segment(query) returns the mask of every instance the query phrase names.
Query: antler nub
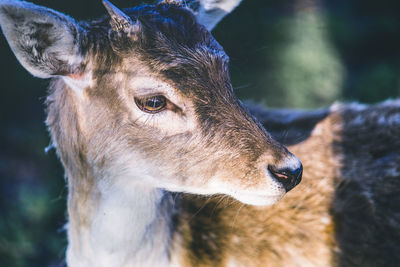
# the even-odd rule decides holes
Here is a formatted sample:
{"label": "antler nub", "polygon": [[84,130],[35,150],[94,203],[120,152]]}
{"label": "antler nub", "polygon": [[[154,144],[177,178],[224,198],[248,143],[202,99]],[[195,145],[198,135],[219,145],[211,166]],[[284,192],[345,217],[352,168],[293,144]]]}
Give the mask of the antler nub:
{"label": "antler nub", "polygon": [[105,7],[111,18],[111,26],[113,30],[118,32],[121,31],[128,31],[133,25],[134,24],[130,18],[123,12],[115,6],[108,1],[106,0],[102,0],[102,2]]}

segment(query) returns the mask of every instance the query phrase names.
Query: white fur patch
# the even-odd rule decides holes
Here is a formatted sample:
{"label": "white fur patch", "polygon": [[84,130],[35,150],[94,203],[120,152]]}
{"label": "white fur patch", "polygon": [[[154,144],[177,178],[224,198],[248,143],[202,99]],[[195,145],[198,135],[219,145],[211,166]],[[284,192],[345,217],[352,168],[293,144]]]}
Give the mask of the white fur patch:
{"label": "white fur patch", "polygon": [[236,186],[232,183],[223,183],[218,180],[213,180],[208,186],[208,188],[212,188],[216,193],[229,195],[241,202],[245,204],[253,205],[258,206],[268,206],[273,204],[280,200],[284,196],[286,192],[282,184],[278,182],[275,178],[271,176],[266,172],[265,182],[266,181],[264,188],[259,188],[251,190],[247,189],[247,190]]}
{"label": "white fur patch", "polygon": [[163,195],[162,191],[146,186],[137,185],[133,188],[124,186],[123,184],[114,184],[113,186],[105,185],[100,185],[100,195],[99,204],[95,208],[95,216],[91,220],[91,225],[83,235],[87,235],[80,244],[70,244],[67,255],[68,266],[87,266],[106,267],[113,266],[117,267],[126,266],[169,266],[168,250],[169,230],[168,219],[163,218],[159,213],[158,206]]}
{"label": "white fur patch", "polygon": [[79,96],[83,96],[83,92],[85,88],[93,86],[92,72],[89,72],[84,74],[81,77],[77,78],[72,77],[68,76],[61,76],[63,80],[67,85],[70,88]]}
{"label": "white fur patch", "polygon": [[227,261],[227,262],[226,266],[229,267],[244,267],[247,266],[243,264],[236,260],[236,258],[232,257]]}

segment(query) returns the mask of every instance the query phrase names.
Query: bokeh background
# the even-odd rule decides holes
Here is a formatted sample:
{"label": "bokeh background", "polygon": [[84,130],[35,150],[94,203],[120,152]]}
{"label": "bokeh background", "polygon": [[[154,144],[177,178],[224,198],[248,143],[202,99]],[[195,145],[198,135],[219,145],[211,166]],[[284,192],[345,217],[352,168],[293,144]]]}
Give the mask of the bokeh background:
{"label": "bokeh background", "polygon": [[[242,99],[250,99],[271,108],[280,107],[309,109],[327,106],[336,101],[356,101],[371,103],[400,96],[400,0],[245,0],[236,10],[222,21],[214,31],[214,35],[231,57],[231,76],[237,95]],[[66,245],[66,236],[64,230],[67,192],[62,169],[53,150],[44,153],[50,141],[45,126],[44,102],[48,81],[34,78],[21,67],[10,50],[3,36],[0,33],[0,120],[1,124],[0,139],[0,266],[62,266]],[[90,19],[101,15],[105,12],[100,0],[63,0],[34,1],[33,2],[53,8],[79,19]],[[139,4],[143,1],[114,1],[118,7],[127,7]]]}

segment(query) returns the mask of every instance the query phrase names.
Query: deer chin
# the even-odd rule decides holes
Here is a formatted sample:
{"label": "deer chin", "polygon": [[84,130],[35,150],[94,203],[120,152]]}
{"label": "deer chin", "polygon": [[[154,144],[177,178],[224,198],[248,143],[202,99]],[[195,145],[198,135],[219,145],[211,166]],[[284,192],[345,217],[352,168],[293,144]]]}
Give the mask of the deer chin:
{"label": "deer chin", "polygon": [[256,206],[269,206],[274,204],[280,200],[282,199],[285,194],[285,193],[284,189],[282,193],[273,194],[259,193],[240,192],[233,194],[231,194],[232,197],[241,202],[245,204]]}
{"label": "deer chin", "polygon": [[224,194],[229,196],[244,204],[256,206],[269,206],[274,204],[283,198],[286,193],[286,191],[283,187],[278,184],[273,184],[268,188],[262,190],[252,191],[245,189],[236,188],[230,187],[223,183],[214,181],[206,186],[190,186],[175,185],[171,184],[172,183],[159,185],[158,188],[172,192],[181,192],[191,194],[203,195],[207,196]]}
{"label": "deer chin", "polygon": [[279,183],[272,180],[271,183],[253,190],[249,190],[249,188],[245,188],[240,186],[232,186],[228,184],[215,181],[211,183],[210,189],[212,188],[217,191],[212,194],[224,194],[229,196],[244,204],[256,206],[269,206],[274,204],[283,198],[286,193],[285,188]]}

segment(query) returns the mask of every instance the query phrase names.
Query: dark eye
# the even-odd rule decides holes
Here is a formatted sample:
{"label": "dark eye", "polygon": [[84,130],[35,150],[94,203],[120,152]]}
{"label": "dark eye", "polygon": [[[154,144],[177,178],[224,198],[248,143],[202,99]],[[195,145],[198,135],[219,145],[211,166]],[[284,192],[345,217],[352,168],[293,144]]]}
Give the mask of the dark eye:
{"label": "dark eye", "polygon": [[165,109],[167,105],[167,99],[162,95],[158,95],[154,96],[138,98],[135,98],[135,102],[138,107],[143,111],[149,113],[156,113],[161,111]]}

